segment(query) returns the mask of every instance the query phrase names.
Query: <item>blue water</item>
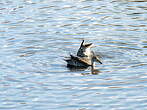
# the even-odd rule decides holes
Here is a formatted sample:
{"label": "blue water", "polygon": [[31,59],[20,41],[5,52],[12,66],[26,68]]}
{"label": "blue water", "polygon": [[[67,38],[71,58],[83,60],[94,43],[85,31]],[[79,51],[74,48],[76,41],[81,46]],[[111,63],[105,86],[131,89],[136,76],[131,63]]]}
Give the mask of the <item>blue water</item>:
{"label": "blue water", "polygon": [[[147,6],[147,2],[144,0],[66,0],[1,0],[0,3],[0,110],[147,110]],[[63,59],[71,54],[69,53],[75,54],[83,38],[87,42],[92,42],[96,46],[93,50],[102,56],[103,65],[97,64],[96,65],[97,74],[91,74],[90,68],[83,70],[71,70],[66,67],[66,63]]]}

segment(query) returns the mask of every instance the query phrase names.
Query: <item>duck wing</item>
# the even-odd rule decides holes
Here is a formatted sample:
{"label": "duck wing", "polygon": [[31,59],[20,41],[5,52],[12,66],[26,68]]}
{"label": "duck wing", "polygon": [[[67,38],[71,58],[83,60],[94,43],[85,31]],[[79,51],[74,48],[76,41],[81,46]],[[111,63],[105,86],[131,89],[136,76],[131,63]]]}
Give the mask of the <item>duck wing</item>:
{"label": "duck wing", "polygon": [[79,57],[71,55],[70,54],[71,58],[71,59],[83,64],[88,65],[89,65],[90,67],[91,63],[90,59],[82,57]]}

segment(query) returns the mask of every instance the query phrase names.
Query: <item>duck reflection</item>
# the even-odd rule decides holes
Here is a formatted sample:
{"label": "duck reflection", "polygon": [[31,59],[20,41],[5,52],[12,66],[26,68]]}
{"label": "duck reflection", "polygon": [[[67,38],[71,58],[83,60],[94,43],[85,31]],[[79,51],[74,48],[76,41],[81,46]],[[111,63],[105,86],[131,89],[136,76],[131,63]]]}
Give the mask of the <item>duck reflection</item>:
{"label": "duck reflection", "polygon": [[99,69],[94,69],[94,67],[91,67],[91,74],[96,75],[97,75],[101,72],[100,71]]}
{"label": "duck reflection", "polygon": [[67,68],[71,71],[83,71],[87,69],[89,67],[81,67],[69,66],[68,64]]}
{"label": "duck reflection", "polygon": [[90,72],[88,73],[82,73],[80,74],[84,75],[90,74],[97,75],[101,72],[100,71],[99,69],[95,69],[94,66],[88,67],[79,67],[67,66],[68,69],[73,72],[79,71],[83,71],[87,69],[90,69]]}

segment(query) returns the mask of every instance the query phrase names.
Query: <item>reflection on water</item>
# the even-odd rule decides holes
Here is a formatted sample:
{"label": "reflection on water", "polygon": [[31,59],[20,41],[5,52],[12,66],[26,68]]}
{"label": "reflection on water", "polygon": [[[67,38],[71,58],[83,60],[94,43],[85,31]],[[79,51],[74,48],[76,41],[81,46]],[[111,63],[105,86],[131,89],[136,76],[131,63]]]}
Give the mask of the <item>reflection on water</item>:
{"label": "reflection on water", "polygon": [[89,73],[81,73],[84,75],[89,74],[98,75],[100,72],[100,70],[95,68],[96,67],[66,67],[72,72],[74,72],[81,71],[81,72],[85,70],[89,70]]}
{"label": "reflection on water", "polygon": [[76,67],[68,66],[67,68],[71,71],[83,71],[87,69],[89,67]]}
{"label": "reflection on water", "polygon": [[[71,0],[67,1],[63,0],[14,0],[2,0],[0,3],[0,50],[0,110],[18,110],[22,109],[26,110],[30,110],[34,109],[39,110],[95,110],[99,109],[104,110],[108,109],[125,110],[147,110],[147,99],[146,95],[147,87],[147,74],[146,70],[147,66],[147,41],[146,36],[147,26],[147,18],[146,14],[147,8],[147,2],[144,0],[81,0]],[[63,59],[71,53],[74,55],[82,39],[84,39],[89,42],[93,42],[97,46],[94,50],[103,58],[103,65],[96,64],[95,68],[78,69],[72,68],[68,69]]]}

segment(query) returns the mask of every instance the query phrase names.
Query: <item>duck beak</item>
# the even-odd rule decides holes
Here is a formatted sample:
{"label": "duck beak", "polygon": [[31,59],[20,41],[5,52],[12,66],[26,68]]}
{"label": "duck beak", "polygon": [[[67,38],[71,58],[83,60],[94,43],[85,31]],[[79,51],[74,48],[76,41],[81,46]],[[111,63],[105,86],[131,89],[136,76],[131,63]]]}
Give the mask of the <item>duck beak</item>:
{"label": "duck beak", "polygon": [[100,63],[101,65],[102,63],[98,57],[96,57],[96,61]]}
{"label": "duck beak", "polygon": [[103,63],[99,60],[97,61],[101,64]]}

